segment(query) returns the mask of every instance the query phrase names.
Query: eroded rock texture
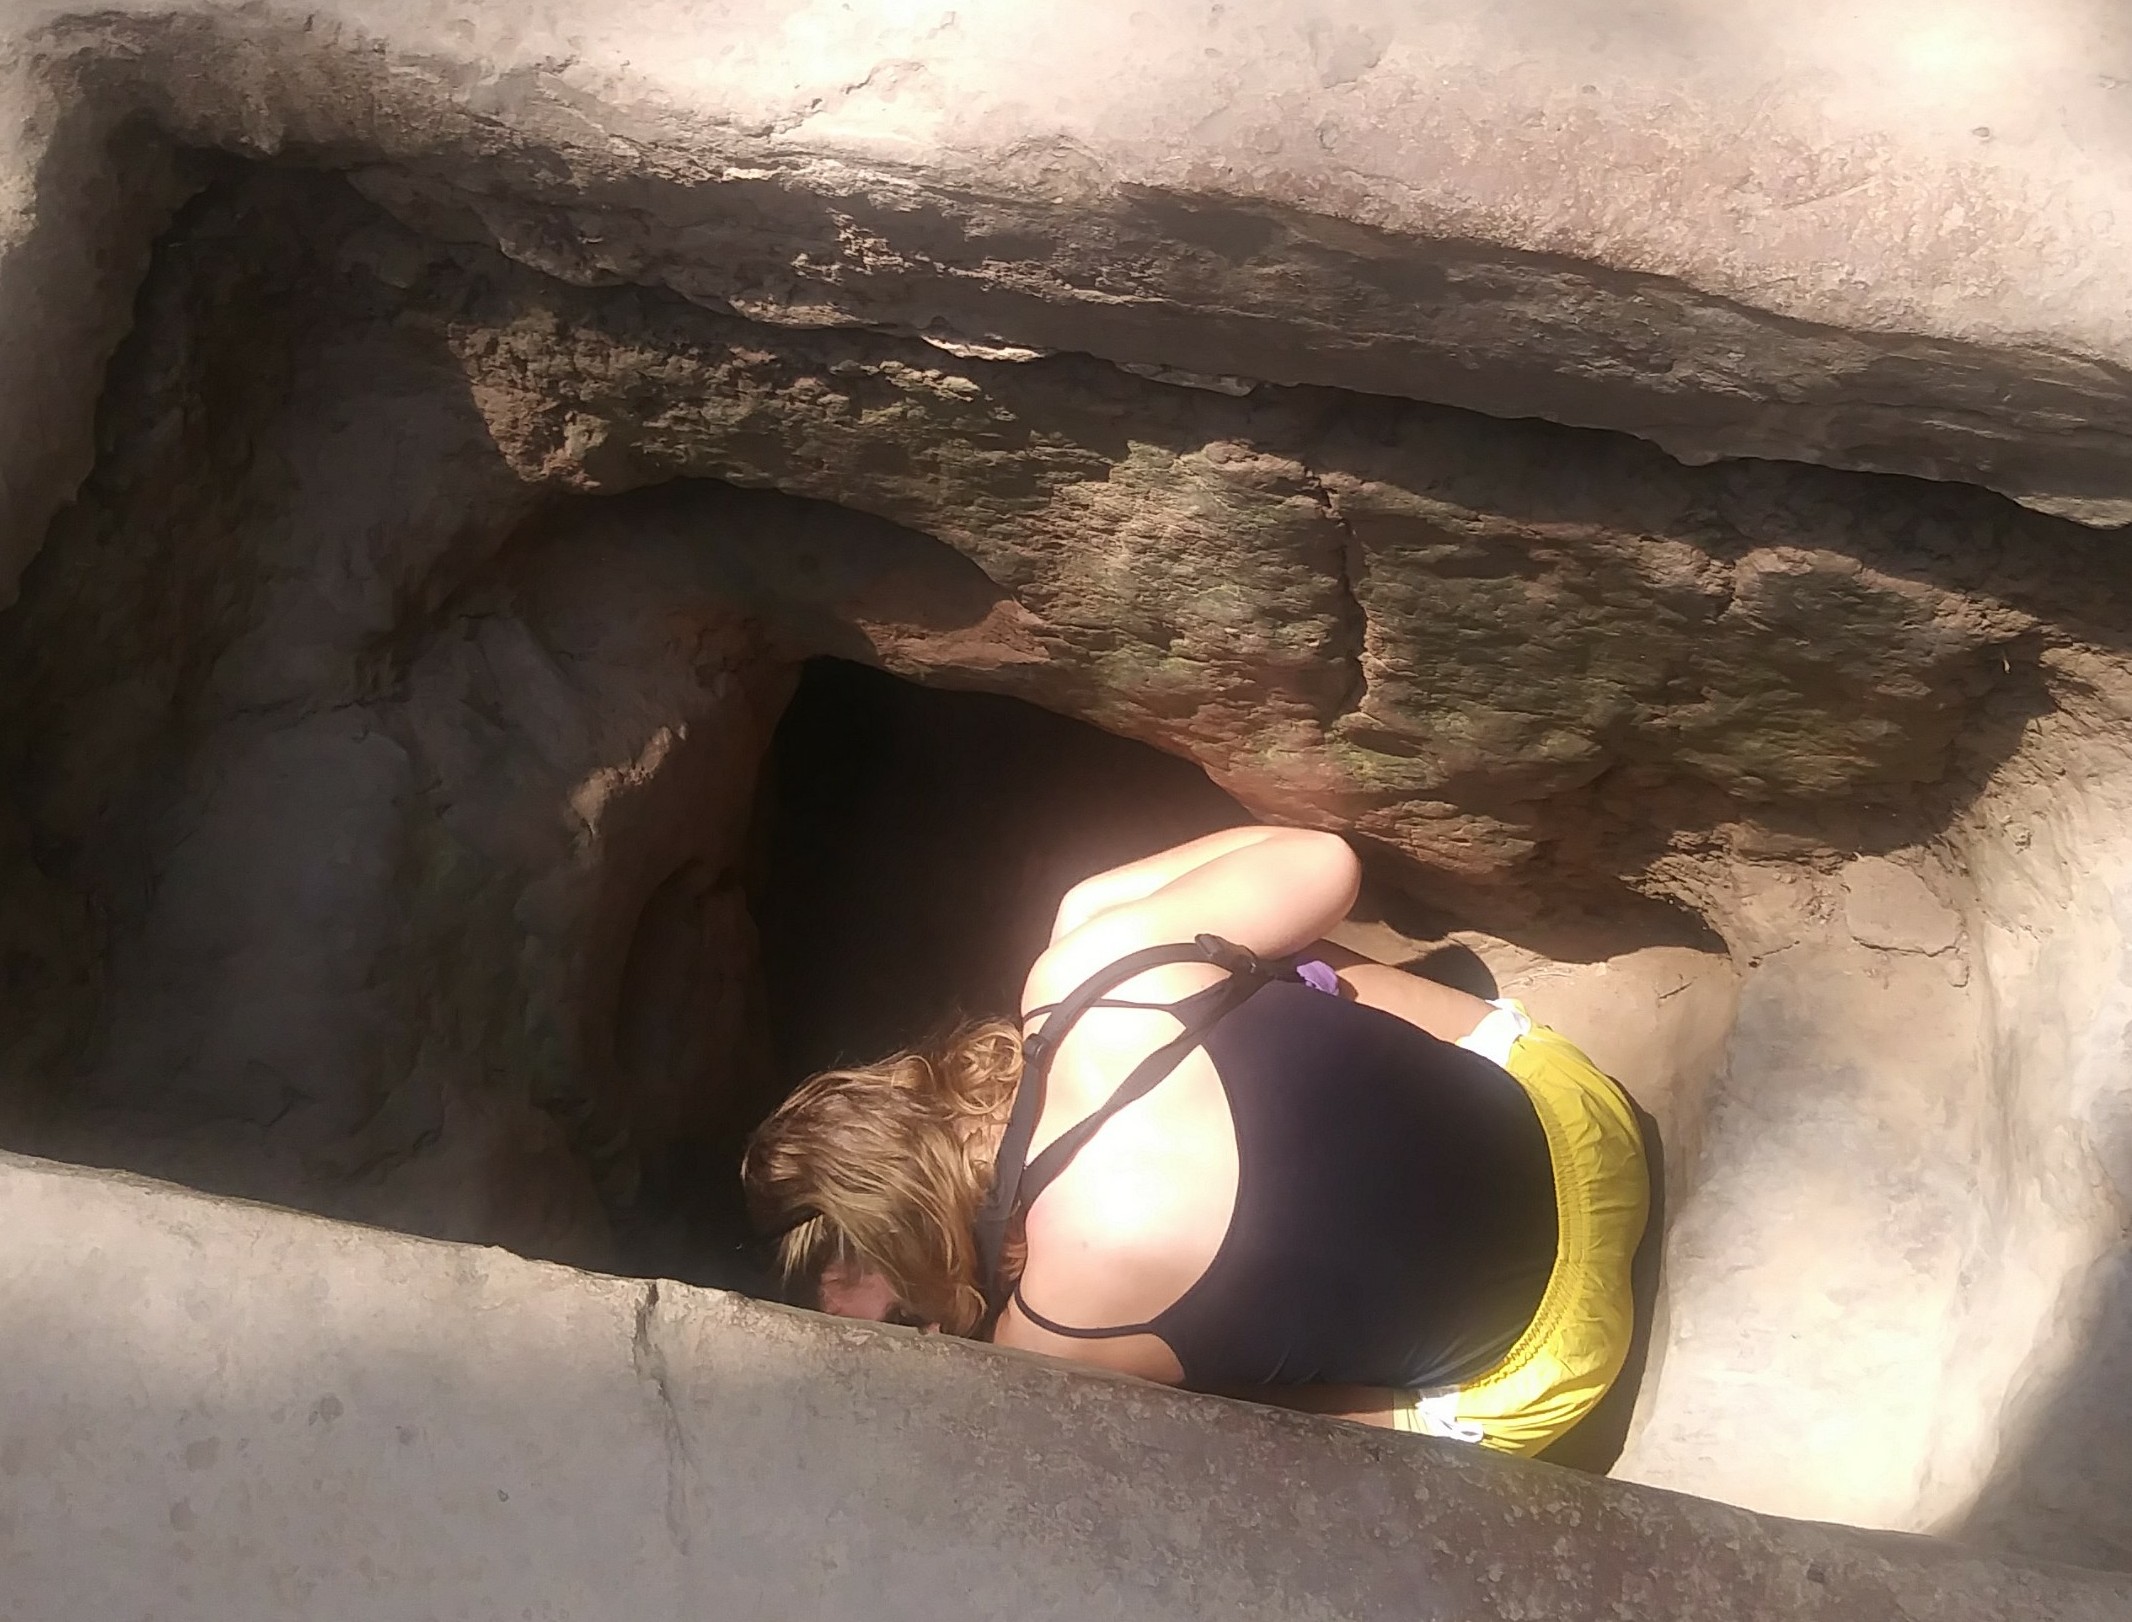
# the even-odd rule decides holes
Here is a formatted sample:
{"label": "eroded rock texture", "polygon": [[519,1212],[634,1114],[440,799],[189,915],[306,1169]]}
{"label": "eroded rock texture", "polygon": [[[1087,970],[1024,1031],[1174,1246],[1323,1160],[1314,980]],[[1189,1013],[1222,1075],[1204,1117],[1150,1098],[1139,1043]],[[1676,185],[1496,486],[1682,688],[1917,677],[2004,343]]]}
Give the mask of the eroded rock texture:
{"label": "eroded rock texture", "polygon": [[27,115],[8,135],[23,175],[0,220],[13,358],[50,384],[40,410],[21,410],[11,503],[36,516],[78,476],[78,427],[94,391],[69,375],[74,356],[111,339],[144,227],[171,191],[141,124],[201,147],[356,164],[447,229],[574,281],[651,283],[774,325],[884,327],[996,353],[1078,351],[1157,371],[1319,384],[1636,432],[1693,460],[1748,453],[1977,481],[2098,524],[2132,516],[2124,417],[2128,359],[2123,86],[2132,63],[2123,13],[2096,0],[1737,4],[1685,0],[1629,11],[1593,0],[1452,0],[1423,9],[1384,0],[1243,0],[1155,9],[1103,0],[1054,15],[939,5],[662,3],[619,11],[578,1],[447,13],[397,0],[121,0],[89,11],[64,0],[19,0],[0,31],[0,63]]}
{"label": "eroded rock texture", "polygon": [[[0,1101],[10,1145],[596,1266],[687,1254],[718,1217],[703,1184],[772,1076],[758,938],[760,765],[803,662],[826,655],[1026,701],[1193,762],[1249,812],[1346,829],[1369,854],[1385,916],[1357,936],[1396,957],[1455,936],[1632,1085],[1665,1131],[1670,1203],[1662,1313],[1621,1473],[1774,1511],[1961,1534],[2082,1564],[2132,1565],[2122,1374],[2131,1353],[2124,834],[2131,567],[2115,537],[1976,488],[1807,461],[1975,479],[2094,520],[2119,500],[2112,256],[2054,305],[2037,268],[2119,229],[2101,223],[2018,237],[1976,248],[1961,299],[1820,284],[1742,313],[1740,263],[1669,281],[1595,224],[1484,237],[1495,272],[1444,263],[1450,216],[1326,201],[1307,164],[1119,178],[1110,141],[1024,145],[980,188],[966,167],[1006,125],[934,164],[870,126],[793,133],[986,60],[942,45],[783,124],[784,89],[730,124],[690,126],[675,103],[570,100],[613,43],[595,31],[566,62],[484,20],[449,46],[395,13],[391,48],[297,42],[274,8],[187,21],[142,9],[34,30],[13,63],[42,96],[40,214],[1,243],[0,336],[58,381],[24,426],[0,553],[29,561],[0,633]],[[1366,112],[1402,37],[1340,18],[1311,47],[1315,88],[1270,115],[1286,130],[1346,84]],[[98,175],[75,201],[107,234],[57,232],[53,176]],[[1912,206],[1872,158],[1845,149],[1876,209]],[[1768,288],[1815,251],[1787,238],[1755,272]],[[1976,300],[2013,285],[2031,302],[1992,328]],[[136,291],[132,249],[184,194]],[[1711,323],[1750,317],[1769,343],[1728,350]],[[435,63],[493,57],[447,96]],[[1970,160],[1931,173],[1997,197]],[[95,398],[94,457],[67,437]]]}

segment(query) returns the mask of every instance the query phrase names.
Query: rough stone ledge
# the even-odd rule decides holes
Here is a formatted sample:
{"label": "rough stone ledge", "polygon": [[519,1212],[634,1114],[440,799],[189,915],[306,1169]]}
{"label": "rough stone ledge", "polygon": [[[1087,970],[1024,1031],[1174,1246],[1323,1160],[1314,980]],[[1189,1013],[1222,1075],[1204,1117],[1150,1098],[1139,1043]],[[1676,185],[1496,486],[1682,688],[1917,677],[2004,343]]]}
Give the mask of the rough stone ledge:
{"label": "rough stone ledge", "polygon": [[0,579],[85,471],[89,404],[171,185],[138,137],[343,166],[425,228],[483,238],[562,277],[660,283],[768,323],[869,325],[926,334],[962,352],[1085,351],[1169,377],[1316,383],[1641,433],[1690,461],[1749,454],[1973,481],[2096,524],[2132,520],[2132,174],[2121,158],[2132,35],[2117,11],[2081,0],[1976,0],[1962,7],[1680,1],[1633,11],[1570,0],[1404,7],[1368,0],[1243,0],[1188,12],[1108,1],[1049,11],[858,4],[429,7],[400,1],[15,0],[0,31],[0,356],[18,378],[0,425]]}
{"label": "rough stone ledge", "polygon": [[0,1593],[14,1622],[151,1614],[163,1618],[633,1616],[956,1618],[1255,1617],[1845,1619],[1905,1616],[2115,1622],[2132,1608],[2132,1578],[1991,1561],[1936,1542],[1763,1517],[1689,1498],[1146,1386],[939,1339],[837,1322],[687,1287],[610,1278],[199,1195],[132,1177],[0,1155]]}

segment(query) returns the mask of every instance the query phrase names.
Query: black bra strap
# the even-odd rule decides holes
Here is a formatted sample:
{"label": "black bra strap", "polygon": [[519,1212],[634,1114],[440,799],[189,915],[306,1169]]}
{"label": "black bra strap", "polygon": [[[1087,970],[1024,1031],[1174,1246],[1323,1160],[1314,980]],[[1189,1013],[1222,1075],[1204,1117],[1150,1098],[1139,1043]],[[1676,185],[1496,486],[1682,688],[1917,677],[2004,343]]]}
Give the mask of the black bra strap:
{"label": "black bra strap", "polygon": [[1155,1321],[1141,1323],[1093,1328],[1070,1326],[1049,1318],[1030,1305],[1017,1282],[1012,1291],[1010,1299],[1018,1311],[1038,1327],[1064,1338],[1091,1340],[1114,1339],[1157,1332]]}
{"label": "black bra strap", "polygon": [[[1191,942],[1151,946],[1120,959],[1094,974],[1053,1009],[1043,1028],[1023,1039],[1023,1070],[996,1158],[994,1180],[974,1227],[978,1262],[988,1310],[978,1335],[988,1333],[1010,1298],[1002,1278],[1006,1234],[1013,1220],[1056,1177],[1102,1122],[1155,1086],[1199,1041],[1214,1022],[1268,979],[1297,977],[1292,962],[1267,962],[1246,949],[1207,933]],[[1193,1020],[1181,1035],[1143,1060],[1104,1106],[1063,1135],[1031,1166],[1028,1153],[1042,1109],[1050,1060],[1076,1021],[1114,988],[1151,969],[1182,962],[1207,962],[1229,971],[1232,981],[1207,1017]]]}
{"label": "black bra strap", "polygon": [[[1090,1004],[1090,1008],[1150,1011],[1168,1013],[1177,1005],[1169,1003],[1159,1003],[1103,997]],[[1053,1003],[1038,1006],[1025,1011],[1022,1016],[1022,1023],[1055,1013],[1063,1004]]]}
{"label": "black bra strap", "polygon": [[1133,1069],[1106,1102],[1063,1133],[1026,1165],[1021,1178],[1020,1203],[1025,1210],[1061,1175],[1078,1152],[1110,1118],[1154,1089],[1198,1045],[1216,1022],[1260,987],[1261,980],[1236,975],[1221,987],[1226,994],[1167,1043],[1150,1053]]}

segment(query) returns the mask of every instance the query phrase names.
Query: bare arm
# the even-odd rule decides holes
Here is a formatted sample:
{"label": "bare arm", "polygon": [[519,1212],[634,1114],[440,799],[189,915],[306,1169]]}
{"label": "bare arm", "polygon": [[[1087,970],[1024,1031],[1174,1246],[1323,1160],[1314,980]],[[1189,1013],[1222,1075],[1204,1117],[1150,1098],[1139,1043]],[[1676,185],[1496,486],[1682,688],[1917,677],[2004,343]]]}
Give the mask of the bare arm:
{"label": "bare arm", "polygon": [[[1032,969],[1025,989],[1024,1008],[1056,1000],[1106,965],[1142,947],[1214,933],[1264,956],[1284,955],[1310,944],[1343,918],[1355,899],[1361,876],[1353,849],[1337,835],[1298,829],[1263,827],[1234,833],[1256,833],[1196,862],[1183,856],[1191,847],[1178,847],[1178,872],[1138,898],[1096,911],[1055,940]],[[1151,971],[1120,991],[1125,995],[1175,996],[1206,982],[1204,966],[1183,965]]]}
{"label": "bare arm", "polygon": [[1310,953],[1334,967],[1348,992],[1360,1003],[1391,1014],[1446,1042],[1456,1042],[1469,1035],[1492,1010],[1492,1005],[1471,993],[1366,958],[1328,942],[1319,942]]}
{"label": "bare arm", "polygon": [[1091,876],[1070,887],[1060,902],[1050,938],[1053,945],[1102,911],[1141,900],[1187,873],[1215,859],[1262,842],[1283,830],[1261,825],[1247,825],[1218,831]]}

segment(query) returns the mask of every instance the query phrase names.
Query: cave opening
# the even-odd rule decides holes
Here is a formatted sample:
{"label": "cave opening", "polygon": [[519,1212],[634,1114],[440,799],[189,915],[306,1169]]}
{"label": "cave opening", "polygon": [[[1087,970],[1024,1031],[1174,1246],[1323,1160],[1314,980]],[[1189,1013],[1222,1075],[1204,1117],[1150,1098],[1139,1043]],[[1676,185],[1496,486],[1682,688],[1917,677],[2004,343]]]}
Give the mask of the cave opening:
{"label": "cave opening", "polygon": [[1011,1011],[1019,997],[1021,975],[1046,941],[1056,900],[1066,887],[1093,872],[1251,817],[1191,762],[1009,696],[924,687],[842,659],[810,660],[775,736],[759,798],[754,907],[760,932],[778,1090],[829,1064],[876,1057],[958,1016]]}
{"label": "cave opening", "polygon": [[[715,1141],[674,1161],[692,1220],[673,1225],[648,1198],[616,1220],[617,1262],[624,1271],[684,1278],[774,1299],[782,1294],[740,1202],[738,1165],[749,1132],[800,1081],[824,1068],[879,1059],[962,1019],[1015,1009],[1024,972],[1045,945],[1058,897],[1087,875],[1251,817],[1194,763],[1006,695],[929,687],[841,658],[806,661],[762,760],[746,860],[745,896],[754,934],[758,1060]],[[1631,1363],[1601,1411],[1549,1455],[1552,1462],[1603,1472],[1621,1450],[1643,1370],[1663,1215],[1662,1192],[1638,1267],[1638,1336]],[[1409,958],[1409,968],[1490,997],[1502,989],[1488,958],[1504,964],[1504,943],[1464,930]],[[1394,959],[1413,941],[1385,919],[1388,913],[1420,928],[1421,910],[1378,881],[1342,932]],[[639,931],[659,932],[662,888]],[[1654,1165],[1663,1148],[1647,1116]],[[668,980],[668,995],[690,995],[686,983]],[[728,976],[741,965],[704,965]]]}
{"label": "cave opening", "polygon": [[[2094,540],[1940,487],[1760,464],[1683,470],[1616,438],[1267,386],[1248,402],[1117,373],[1084,356],[992,364],[877,335],[768,332],[653,291],[571,288],[482,249],[398,227],[334,179],[246,165],[188,207],[164,244],[107,387],[98,464],[0,618],[0,1126],[8,1148],[580,1265],[751,1288],[732,1166],[751,1121],[807,1069],[890,1050],[956,1010],[1005,1006],[1059,889],[1086,870],[1244,815],[1186,763],[976,686],[1096,705],[1182,750],[1246,640],[1244,707],[1223,723],[1278,769],[1231,779],[1256,809],[1323,816],[1383,859],[1387,903],[1472,878],[1458,904],[1514,941],[1409,920],[1374,943],[1527,1000],[1661,1117],[1676,1190],[1659,1373],[1630,1474],[1792,1514],[1917,1527],[1973,1513],[1981,1534],[2096,1564],[2128,1560],[2117,1457],[2124,1314],[2119,1214],[2087,1167],[2122,1155],[2119,565]],[[1710,929],[1520,910],[1634,884]],[[826,650],[929,672],[930,687],[825,659]],[[909,461],[943,444],[982,449],[964,462]],[[1297,753],[1283,715],[1326,721]]]}
{"label": "cave opening", "polygon": [[618,1224],[617,1242],[626,1271],[666,1274],[774,1295],[739,1206],[737,1164],[748,1131],[805,1076],[835,1064],[876,1060],[962,1017],[1012,1011],[1023,974],[1045,942],[1058,896],[1085,875],[1250,817],[1194,763],[1010,696],[923,686],[859,664],[827,656],[806,662],[764,759],[747,864],[746,894],[758,944],[763,1047],[746,1096],[735,1099],[726,1130],[693,1161],[687,1193],[699,1216],[679,1231],[648,1216]]}

